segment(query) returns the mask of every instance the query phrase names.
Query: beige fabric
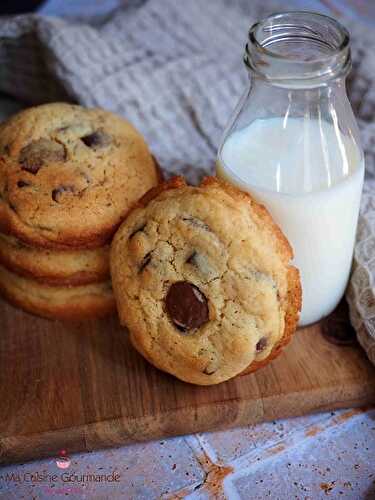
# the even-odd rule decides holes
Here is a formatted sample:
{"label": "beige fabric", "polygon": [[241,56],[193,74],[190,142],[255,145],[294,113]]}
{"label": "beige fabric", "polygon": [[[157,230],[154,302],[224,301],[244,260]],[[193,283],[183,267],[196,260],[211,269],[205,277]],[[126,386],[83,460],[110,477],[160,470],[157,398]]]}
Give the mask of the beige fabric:
{"label": "beige fabric", "polygon": [[[166,171],[182,173],[192,182],[197,182],[205,172],[213,172],[216,151],[221,134],[234,107],[247,82],[247,74],[241,60],[248,27],[254,20],[280,8],[276,2],[240,0],[153,0],[146,2],[128,0],[126,8],[120,8],[105,22],[90,24],[82,19],[74,23],[62,19],[25,16],[0,20],[0,90],[29,103],[35,103],[65,99],[91,106],[101,106],[124,115],[145,135],[155,155]],[[371,359],[375,361],[375,125],[372,121],[375,111],[375,34],[371,28],[348,19],[341,19],[351,32],[354,69],[348,81],[349,94],[358,119],[366,154],[367,175],[354,262],[354,272],[348,294],[352,319],[360,341]]]}

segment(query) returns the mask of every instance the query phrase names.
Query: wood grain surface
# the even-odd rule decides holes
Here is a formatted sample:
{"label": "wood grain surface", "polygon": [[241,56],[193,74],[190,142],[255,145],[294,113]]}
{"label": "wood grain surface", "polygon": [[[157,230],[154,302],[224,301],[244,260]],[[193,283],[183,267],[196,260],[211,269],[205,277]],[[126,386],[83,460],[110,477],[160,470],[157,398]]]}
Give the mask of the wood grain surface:
{"label": "wood grain surface", "polygon": [[126,331],[120,327],[115,316],[102,320],[76,324],[66,324],[36,318],[0,301],[0,464],[57,454],[62,449],[73,452],[180,434],[220,429],[327,409],[362,405],[375,401],[375,371],[358,345],[339,347],[328,342],[321,334],[321,325],[316,325],[299,331],[283,354],[269,365],[254,374],[242,376],[217,386],[201,387],[186,384],[151,367],[128,344]]}

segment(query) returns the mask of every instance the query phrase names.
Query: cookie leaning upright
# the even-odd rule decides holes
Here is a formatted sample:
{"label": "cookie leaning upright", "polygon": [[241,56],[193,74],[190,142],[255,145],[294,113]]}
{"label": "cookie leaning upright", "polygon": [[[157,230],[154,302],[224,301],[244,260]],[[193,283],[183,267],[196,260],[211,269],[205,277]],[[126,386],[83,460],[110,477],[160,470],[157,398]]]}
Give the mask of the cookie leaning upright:
{"label": "cookie leaning upright", "polygon": [[296,327],[301,305],[301,289],[298,271],[289,263],[293,256],[290,245],[265,208],[248,195],[229,185],[214,178],[206,178],[199,187],[187,186],[182,178],[176,178],[149,192],[129,215],[116,234],[112,244],[110,262],[113,287],[121,322],[128,327],[131,341],[138,351],[157,367],[172,374],[185,381],[205,385],[222,382],[244,371],[251,371],[265,364],[274,357],[289,340]]}
{"label": "cookie leaning upright", "polygon": [[54,103],[27,109],[15,115],[0,126],[0,229],[34,246],[58,249],[73,247],[92,248],[103,245],[112,235],[131,205],[150,188],[157,184],[158,176],[156,165],[142,136],[126,121],[114,114],[100,109],[87,109],[79,106],[62,103]]}

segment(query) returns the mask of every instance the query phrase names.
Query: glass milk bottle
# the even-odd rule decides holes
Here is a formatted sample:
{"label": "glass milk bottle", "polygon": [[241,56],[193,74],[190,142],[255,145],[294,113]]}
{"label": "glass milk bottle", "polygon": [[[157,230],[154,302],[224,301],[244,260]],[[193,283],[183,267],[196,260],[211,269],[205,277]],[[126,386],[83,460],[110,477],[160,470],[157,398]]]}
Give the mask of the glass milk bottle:
{"label": "glass milk bottle", "polygon": [[357,125],[346,94],[345,79],[351,67],[348,31],[335,20],[322,15],[306,12],[288,12],[270,16],[250,28],[244,59],[250,74],[250,87],[240,101],[219,148],[217,163],[217,175],[249,192],[266,206],[293,246],[296,265],[301,273],[303,297],[300,325],[311,324],[328,315],[338,304],[344,293],[350,273],[364,173],[364,163]]}

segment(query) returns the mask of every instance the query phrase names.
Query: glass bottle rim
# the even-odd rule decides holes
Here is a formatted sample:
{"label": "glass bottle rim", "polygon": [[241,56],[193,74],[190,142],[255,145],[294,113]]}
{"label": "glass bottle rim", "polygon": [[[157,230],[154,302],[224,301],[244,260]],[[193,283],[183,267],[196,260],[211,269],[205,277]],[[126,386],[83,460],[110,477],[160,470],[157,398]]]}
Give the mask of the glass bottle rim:
{"label": "glass bottle rim", "polygon": [[[351,66],[350,47],[350,36],[348,31],[341,23],[329,16],[315,12],[307,11],[285,11],[273,14],[257,22],[250,27],[248,34],[248,42],[245,49],[244,62],[249,69],[269,80],[318,80],[323,81],[333,77],[346,75]],[[287,54],[268,47],[278,43],[291,41],[319,45],[327,50],[307,59],[293,53]],[[260,40],[260,34],[272,34],[267,38]],[[320,31],[314,30],[309,23],[318,27]],[[325,39],[329,36],[330,40]]]}

